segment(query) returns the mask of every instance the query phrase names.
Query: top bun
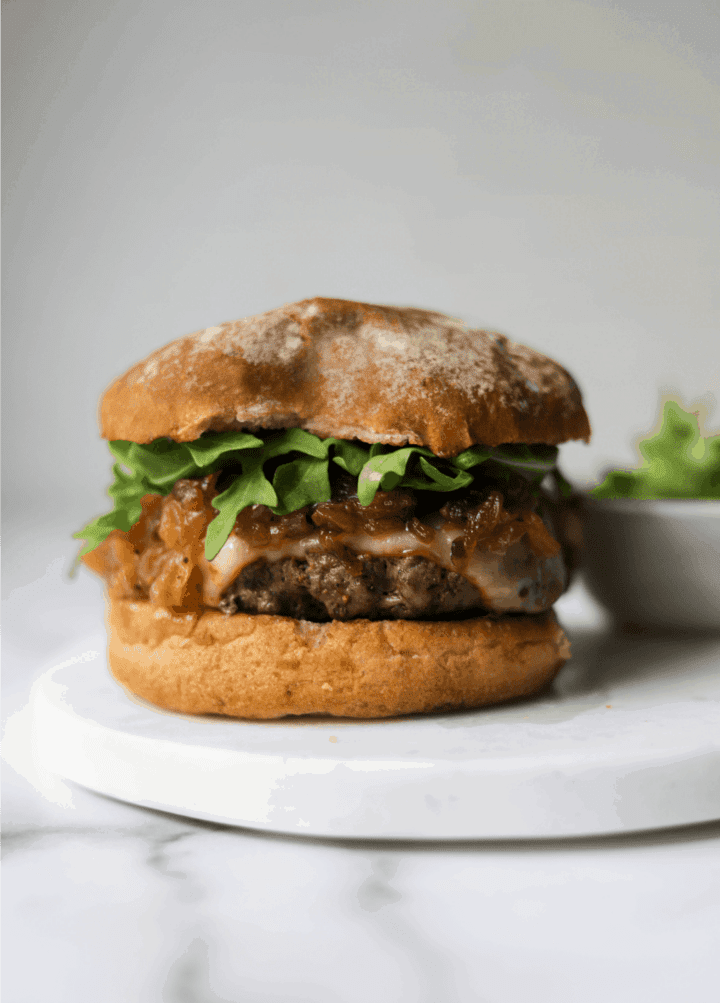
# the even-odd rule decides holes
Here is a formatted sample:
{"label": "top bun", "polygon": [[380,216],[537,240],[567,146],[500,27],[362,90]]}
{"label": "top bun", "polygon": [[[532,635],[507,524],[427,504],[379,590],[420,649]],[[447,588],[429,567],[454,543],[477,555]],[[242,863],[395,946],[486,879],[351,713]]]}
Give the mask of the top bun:
{"label": "top bun", "polygon": [[152,353],[109,387],[101,402],[101,433],[106,438],[146,443],[164,436],[180,442],[193,441],[206,431],[302,428],[317,435],[397,445],[423,445],[439,456],[453,456],[473,445],[497,446],[508,443],[540,443],[556,445],[571,439],[589,439],[590,428],[579,390],[570,375],[554,361],[497,333],[471,329],[458,320],[427,310],[379,306],[326,298],[313,298],[183,337]]}

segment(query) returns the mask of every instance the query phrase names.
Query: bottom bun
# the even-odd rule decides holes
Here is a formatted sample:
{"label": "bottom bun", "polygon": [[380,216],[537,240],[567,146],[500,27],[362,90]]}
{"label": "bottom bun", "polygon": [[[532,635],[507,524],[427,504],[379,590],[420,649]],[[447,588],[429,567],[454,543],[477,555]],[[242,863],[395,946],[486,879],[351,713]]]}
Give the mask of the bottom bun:
{"label": "bottom bun", "polygon": [[363,718],[378,718],[444,709],[473,708],[532,694],[550,682],[570,655],[570,645],[552,610],[539,615],[442,621],[337,621],[317,623],[279,616],[238,614],[227,616],[217,612],[181,613],[145,602],[114,600],[109,605],[109,664],[115,678],[133,693],[163,708],[194,714],[212,713],[254,719],[316,714]]}

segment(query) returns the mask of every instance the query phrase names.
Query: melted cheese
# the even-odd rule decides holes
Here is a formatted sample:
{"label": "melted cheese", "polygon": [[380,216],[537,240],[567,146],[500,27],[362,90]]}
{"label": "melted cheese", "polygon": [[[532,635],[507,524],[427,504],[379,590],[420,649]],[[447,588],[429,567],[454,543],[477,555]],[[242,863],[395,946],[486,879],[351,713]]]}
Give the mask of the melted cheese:
{"label": "melted cheese", "polygon": [[[467,567],[460,572],[479,592],[486,607],[497,612],[519,611],[533,613],[549,608],[565,588],[565,569],[561,554],[548,558],[537,558],[524,537],[501,554],[476,549]],[[253,547],[233,533],[212,562],[201,557],[200,566],[203,573],[205,602],[212,606],[218,606],[222,595],[243,569],[260,558],[272,562],[287,558],[305,559],[308,553],[324,550],[319,534],[313,533],[299,539],[282,541],[279,545],[268,547]],[[450,571],[457,571],[451,560],[452,543],[464,531],[439,517],[434,523],[435,537],[430,543],[422,541],[409,528],[382,536],[371,536],[364,534],[339,534],[335,539],[355,554],[382,557],[395,557],[416,554],[423,556]]]}

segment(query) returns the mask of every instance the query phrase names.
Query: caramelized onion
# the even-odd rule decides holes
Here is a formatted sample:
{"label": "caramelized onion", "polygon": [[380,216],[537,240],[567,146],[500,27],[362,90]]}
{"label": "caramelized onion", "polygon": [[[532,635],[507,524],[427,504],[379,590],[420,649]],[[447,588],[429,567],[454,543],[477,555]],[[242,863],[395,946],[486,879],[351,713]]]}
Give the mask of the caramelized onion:
{"label": "caramelized onion", "polygon": [[212,506],[217,474],[203,479],[178,481],[169,496],[148,495],[143,498],[141,519],[127,534],[116,529],[100,546],[84,557],[85,564],[105,578],[113,598],[142,597],[158,605],[197,608],[204,602],[216,606],[222,591],[246,565],[268,553],[270,561],[293,555],[301,560],[306,550],[335,552],[360,575],[368,554],[415,554],[448,566],[469,577],[475,550],[502,555],[525,536],[528,546],[540,560],[555,557],[561,549],[539,514],[527,506],[520,511],[507,511],[501,491],[473,492],[448,504],[431,516],[432,525],[414,515],[414,495],[408,491],[378,491],[370,505],[363,507],[355,497],[340,498],[279,516],[263,505],[249,506],[238,515],[230,540],[235,540],[223,563],[208,562],[204,556],[204,542],[207,525],[217,515]]}
{"label": "caramelized onion", "polygon": [[435,539],[436,533],[435,529],[414,516],[408,523],[409,530],[422,542],[427,545],[432,545]]}

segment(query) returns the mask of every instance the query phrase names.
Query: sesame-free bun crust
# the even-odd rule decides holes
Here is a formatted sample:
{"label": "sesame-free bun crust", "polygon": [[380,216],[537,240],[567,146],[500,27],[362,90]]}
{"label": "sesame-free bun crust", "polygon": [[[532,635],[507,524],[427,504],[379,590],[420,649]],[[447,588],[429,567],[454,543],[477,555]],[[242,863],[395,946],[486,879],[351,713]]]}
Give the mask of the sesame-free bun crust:
{"label": "sesame-free bun crust", "polygon": [[191,714],[213,713],[256,720],[296,715],[321,714],[359,718],[381,718],[442,709],[473,708],[532,694],[550,682],[570,655],[570,644],[551,610],[541,615],[439,622],[358,620],[315,623],[277,616],[237,614],[230,617],[214,612],[180,614],[145,601],[109,600],[109,661],[113,676],[131,692],[163,708]]}
{"label": "sesame-free bun crust", "polygon": [[303,428],[317,435],[397,445],[424,445],[440,456],[452,456],[475,444],[494,446],[514,442],[557,444],[573,439],[589,439],[590,427],[577,386],[567,372],[554,361],[499,334],[473,329],[443,314],[419,309],[386,307],[325,298],[314,298],[186,336],[153,353],[108,387],[101,404],[101,430],[103,437],[146,443],[163,436],[182,442],[195,440],[206,430]]}

